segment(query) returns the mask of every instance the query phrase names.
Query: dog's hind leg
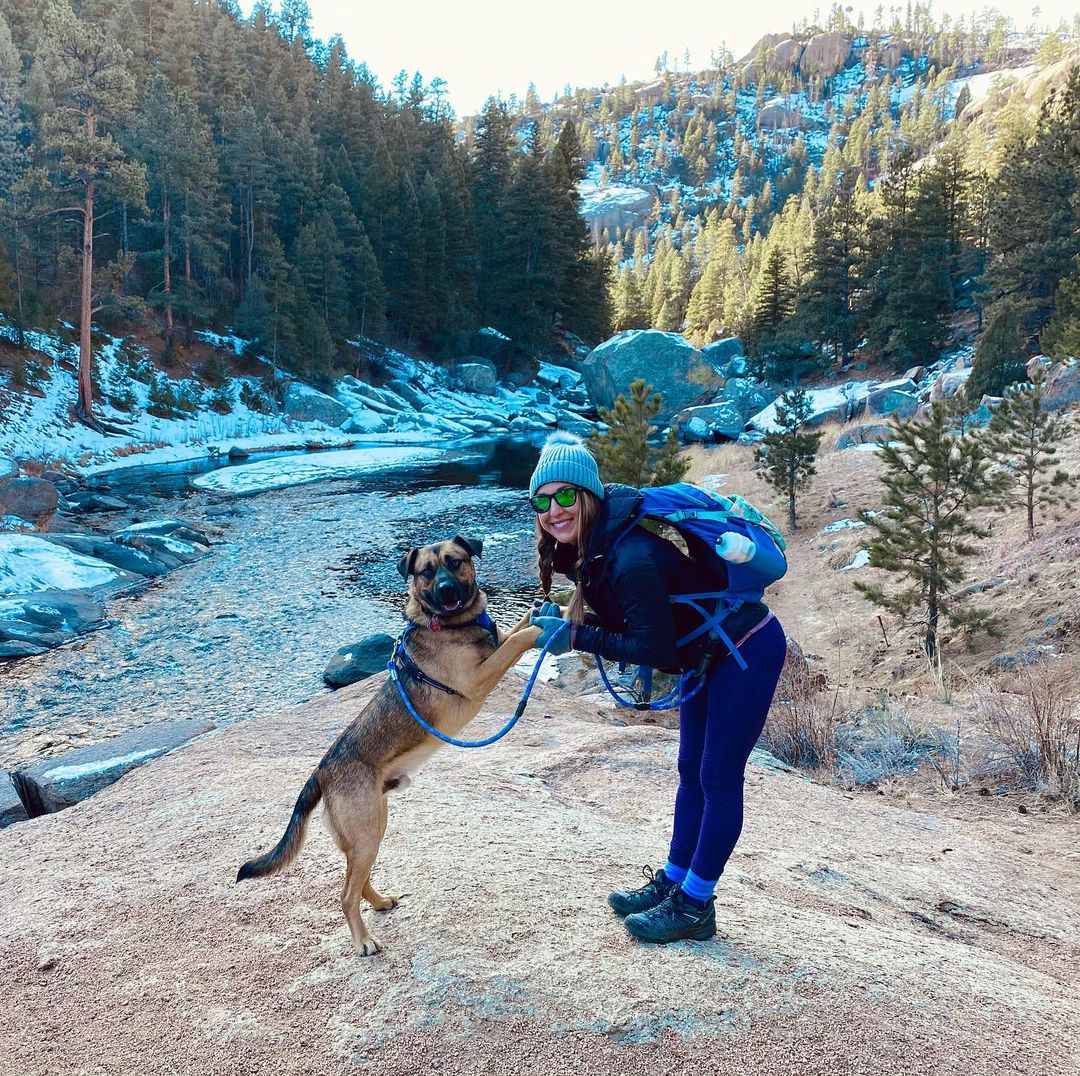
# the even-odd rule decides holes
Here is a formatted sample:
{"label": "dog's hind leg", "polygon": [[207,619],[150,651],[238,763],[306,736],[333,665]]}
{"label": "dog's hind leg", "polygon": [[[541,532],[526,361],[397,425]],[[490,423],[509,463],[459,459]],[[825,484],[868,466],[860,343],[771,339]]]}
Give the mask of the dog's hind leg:
{"label": "dog's hind leg", "polygon": [[376,859],[385,823],[384,797],[371,787],[371,776],[357,775],[357,780],[340,782],[328,792],[325,802],[330,829],[347,862],[346,875],[341,894],[342,909],[356,950],[362,955],[371,957],[381,949],[381,943],[368,930],[360,911],[360,901],[368,886],[371,868]]}
{"label": "dog's hind leg", "polygon": [[360,861],[347,853],[347,869],[342,891],[341,901],[342,909],[349,927],[354,947],[361,956],[373,956],[381,950],[382,946],[378,939],[368,931],[360,910],[360,901],[370,870],[370,864],[364,865]]}
{"label": "dog's hind leg", "polygon": [[[372,887],[370,873],[364,884],[362,895],[369,903],[374,910],[384,911],[394,907],[398,902],[399,896],[391,894],[381,894]],[[383,795],[382,799],[380,817],[380,828],[379,832],[380,842],[385,833],[388,816],[387,796]],[[402,787],[409,782],[405,776],[398,787]]]}

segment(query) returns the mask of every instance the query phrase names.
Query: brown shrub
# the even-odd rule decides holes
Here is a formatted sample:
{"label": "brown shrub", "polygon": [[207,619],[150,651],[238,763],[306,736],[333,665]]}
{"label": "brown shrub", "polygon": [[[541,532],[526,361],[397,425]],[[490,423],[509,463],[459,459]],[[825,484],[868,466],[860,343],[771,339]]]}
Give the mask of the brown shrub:
{"label": "brown shrub", "polygon": [[980,710],[992,739],[1002,754],[996,761],[1010,768],[1020,786],[1064,801],[1070,810],[1080,810],[1080,713],[1076,688],[1058,671],[1036,663],[1022,670],[1005,689],[989,693],[980,700]]}

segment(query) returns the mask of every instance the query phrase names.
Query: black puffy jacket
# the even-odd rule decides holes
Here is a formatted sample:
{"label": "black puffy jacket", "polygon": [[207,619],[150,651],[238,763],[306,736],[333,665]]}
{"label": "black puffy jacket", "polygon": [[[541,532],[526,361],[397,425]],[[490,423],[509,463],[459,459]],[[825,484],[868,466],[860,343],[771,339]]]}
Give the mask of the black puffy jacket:
{"label": "black puffy jacket", "polygon": [[[719,591],[727,584],[722,560],[708,566],[689,558],[668,540],[640,526],[629,526],[640,510],[641,494],[636,488],[609,483],[583,561],[580,580],[587,603],[596,615],[576,630],[574,648],[629,665],[646,665],[666,672],[687,671],[696,668],[705,642],[704,636],[679,648],[676,641],[701,624],[701,615],[686,605],[671,602],[671,596]],[[769,614],[761,602],[746,605],[725,622],[725,630],[736,639]],[[577,554],[576,545],[557,545],[554,569],[578,583],[573,567]]]}

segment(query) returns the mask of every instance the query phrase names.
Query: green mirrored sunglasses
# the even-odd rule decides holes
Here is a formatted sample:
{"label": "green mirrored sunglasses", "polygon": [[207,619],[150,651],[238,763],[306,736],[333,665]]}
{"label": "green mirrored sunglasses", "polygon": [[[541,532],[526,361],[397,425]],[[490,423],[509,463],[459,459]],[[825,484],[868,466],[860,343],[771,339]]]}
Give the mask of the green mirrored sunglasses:
{"label": "green mirrored sunglasses", "polygon": [[536,513],[543,514],[549,511],[553,500],[561,507],[566,508],[572,507],[576,503],[577,497],[577,489],[571,485],[556,490],[553,494],[537,494],[530,498],[529,502]]}

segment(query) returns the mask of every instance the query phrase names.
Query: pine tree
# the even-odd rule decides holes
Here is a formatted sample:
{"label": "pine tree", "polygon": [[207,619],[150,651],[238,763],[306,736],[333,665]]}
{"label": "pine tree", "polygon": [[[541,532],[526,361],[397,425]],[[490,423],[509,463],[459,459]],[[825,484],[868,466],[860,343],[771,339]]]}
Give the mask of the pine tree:
{"label": "pine tree", "polygon": [[657,450],[649,441],[658,429],[650,421],[661,411],[662,399],[642,378],[630,384],[630,396],[618,394],[611,409],[600,408],[600,417],[610,428],[604,433],[593,432],[587,446],[596,458],[603,481],[618,482],[637,487],[666,484],[681,480],[690,466],[689,461],[679,455],[679,447],[673,431],[669,431],[663,446]]}
{"label": "pine tree", "polygon": [[107,188],[118,200],[142,206],[146,190],[145,171],[140,163],[126,159],[117,141],[106,131],[110,124],[119,124],[129,115],[134,104],[134,83],[125,66],[126,57],[120,47],[108,38],[103,29],[77,17],[65,0],[53,0],[45,11],[44,40],[40,60],[55,105],[42,142],[43,151],[56,157],[57,189],[79,200],[76,205],[63,205],[62,209],[81,218],[82,228],[80,280],[80,335],[77,415],[86,423],[100,427],[93,414],[91,319],[104,306],[116,274],[117,265],[107,267],[96,290],[94,272],[95,215],[99,195]]}
{"label": "pine tree", "polygon": [[1077,259],[1077,267],[1070,276],[1062,280],[1055,296],[1054,313],[1041,338],[1041,344],[1046,353],[1058,359],[1080,357],[1080,259]]}
{"label": "pine tree", "polygon": [[866,248],[865,222],[856,205],[856,175],[850,168],[837,172],[834,186],[828,187],[823,176],[825,204],[815,228],[815,238],[811,256],[810,275],[803,296],[800,312],[810,333],[818,340],[832,348],[837,362],[847,361],[864,328],[865,322],[860,306],[862,281],[860,275],[864,267]]}
{"label": "pine tree", "polygon": [[955,433],[953,407],[948,401],[934,401],[927,419],[909,419],[894,424],[892,440],[881,448],[885,508],[881,513],[862,512],[861,519],[876,532],[869,546],[869,564],[895,576],[900,589],[890,590],[883,585],[857,582],[854,587],[876,605],[909,621],[913,616],[923,628],[923,648],[931,660],[937,655],[942,622],[973,630],[988,623],[985,614],[967,608],[955,594],[966,560],[980,552],[972,540],[986,537],[990,531],[971,517],[973,509],[997,503],[1003,492],[1005,477],[991,470],[991,454],[981,438]]}
{"label": "pine tree", "polygon": [[805,389],[797,388],[781,395],[776,404],[776,430],[767,434],[758,451],[758,462],[764,473],[765,480],[787,498],[789,526],[792,531],[797,530],[796,498],[798,491],[805,487],[816,472],[816,459],[823,431],[807,431],[806,424],[812,413],[810,398]]}
{"label": "pine tree", "polygon": [[613,310],[612,327],[615,332],[620,332],[630,329],[643,329],[649,327],[649,316],[638,277],[632,265],[625,265],[617,269],[615,283],[612,290],[612,302]]}
{"label": "pine tree", "polygon": [[1023,304],[1025,338],[1040,333],[1053,312],[1053,297],[1061,279],[1070,275],[1080,250],[1080,154],[1076,149],[1080,131],[1080,66],[1073,69],[1067,83],[1054,92],[1044,106],[1034,136],[1027,140],[1020,131],[1008,140],[990,221],[989,252],[985,285],[992,302],[1009,297]]}
{"label": "pine tree", "polygon": [[950,272],[949,218],[946,211],[944,174],[939,167],[930,166],[917,174],[910,154],[901,158],[880,190],[886,218],[879,238],[884,247],[877,261],[873,287],[874,313],[870,323],[870,339],[894,366],[901,369],[924,361],[939,350],[946,341],[946,320],[953,308]]}
{"label": "pine tree", "polygon": [[471,167],[470,190],[473,204],[478,252],[478,277],[477,286],[480,321],[486,324],[493,320],[492,312],[513,307],[513,297],[505,283],[509,259],[505,244],[503,218],[504,207],[511,181],[511,153],[512,125],[507,106],[493,97],[487,103],[477,123]]}
{"label": "pine tree", "polygon": [[788,273],[784,253],[777,244],[767,249],[751,295],[751,308],[747,330],[748,342],[752,353],[759,355],[764,346],[776,337],[785,321],[793,314],[795,307],[795,295]]}
{"label": "pine tree", "polygon": [[[185,94],[175,95],[164,76],[156,73],[148,82],[141,107],[136,117],[131,139],[133,151],[145,165],[147,170],[149,219],[146,225],[159,240],[156,250],[144,250],[143,256],[160,259],[161,273],[150,290],[164,314],[166,342],[171,342],[174,329],[174,306],[173,261],[183,249],[186,285],[189,290],[186,304],[190,312],[193,301],[190,259],[192,246],[206,237],[206,223],[199,212],[216,162],[212,156],[210,133],[191,98]],[[182,214],[179,244],[175,240],[177,230],[174,220],[178,210]],[[212,241],[206,240],[206,247],[212,250]]]}
{"label": "pine tree", "polygon": [[1005,299],[992,308],[986,329],[978,340],[972,369],[965,390],[970,400],[976,404],[984,395],[1002,396],[1006,386],[1023,377],[1025,372],[1021,345],[1019,308],[1013,300]]}
{"label": "pine tree", "polygon": [[1071,499],[1070,475],[1059,468],[1050,476],[1049,469],[1055,466],[1058,446],[1069,430],[1069,423],[1048,411],[1044,394],[1047,375],[1045,367],[1039,365],[1032,371],[1028,383],[1011,387],[991,418],[989,429],[993,451],[1005,465],[1020,490],[1026,507],[1028,540],[1035,538],[1036,509],[1066,503]]}

